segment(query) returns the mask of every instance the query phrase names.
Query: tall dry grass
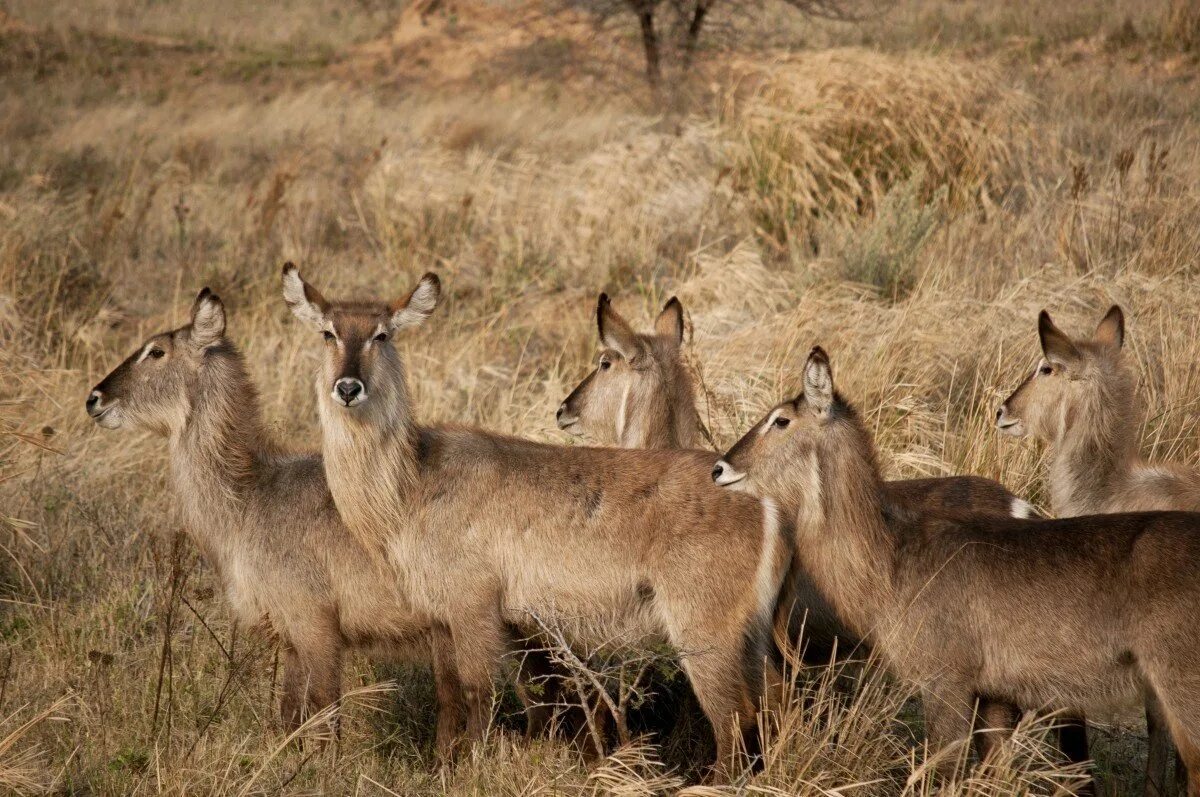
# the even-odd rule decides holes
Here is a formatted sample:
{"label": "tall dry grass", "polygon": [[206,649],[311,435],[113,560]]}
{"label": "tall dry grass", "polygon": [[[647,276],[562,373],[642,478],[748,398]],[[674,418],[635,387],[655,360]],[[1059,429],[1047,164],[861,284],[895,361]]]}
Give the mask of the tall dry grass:
{"label": "tall dry grass", "polygon": [[[78,19],[104,32],[39,30],[63,19],[62,5],[16,6],[35,33],[4,34],[5,93],[0,94],[0,710],[0,789],[62,793],[653,794],[673,792],[695,773],[699,735],[626,748],[589,770],[561,743],[520,741],[506,707],[486,748],[443,770],[432,759],[432,689],[427,669],[352,662],[340,742],[322,747],[285,745],[274,718],[277,652],[270,642],[230,628],[215,576],[178,534],[160,439],[96,430],[81,411],[86,390],[151,332],[180,322],[194,292],[208,283],[227,300],[233,337],[246,351],[274,432],[301,448],[318,441],[310,379],[317,349],[278,301],[277,264],[290,257],[333,292],[400,292],[427,268],[443,275],[448,299],[428,328],[403,341],[422,418],[473,423],[571,445],[553,426],[553,411],[594,354],[594,295],[605,289],[647,319],[673,292],[685,301],[695,333],[688,351],[703,391],[701,410],[718,446],[728,445],[772,402],[796,389],[800,357],[817,341],[837,356],[840,380],[874,428],[891,475],[973,473],[994,477],[1037,503],[1044,497],[1040,451],[996,437],[989,425],[995,402],[1034,363],[1036,310],[1048,306],[1066,329],[1086,331],[1113,300],[1125,305],[1146,404],[1145,453],[1195,463],[1198,329],[1196,64],[1161,46],[1150,4],[994,4],[929,1],[858,28],[773,26],[773,35],[836,45],[833,51],[743,52],[719,63],[710,99],[686,113],[660,114],[642,101],[567,82],[553,96],[515,80],[491,94],[336,80],[310,61],[248,65],[246,51],[302,40],[340,48],[359,28],[325,30],[327,5],[302,3],[277,27],[268,10],[199,50],[121,40],[121,34],[175,35],[193,12],[224,26],[223,5],[157,7],[143,19],[116,4],[85,3]],[[747,794],[929,794],[936,788],[920,747],[921,721],[905,687],[870,669],[859,679],[827,671],[798,675],[801,697],[771,729],[765,769],[739,786]],[[1021,729],[996,771],[964,771],[942,794],[1065,793],[1073,782],[1034,724]],[[1140,729],[1120,717],[1094,717],[1104,794],[1137,788]],[[1136,36],[1111,38],[1131,13]]]}

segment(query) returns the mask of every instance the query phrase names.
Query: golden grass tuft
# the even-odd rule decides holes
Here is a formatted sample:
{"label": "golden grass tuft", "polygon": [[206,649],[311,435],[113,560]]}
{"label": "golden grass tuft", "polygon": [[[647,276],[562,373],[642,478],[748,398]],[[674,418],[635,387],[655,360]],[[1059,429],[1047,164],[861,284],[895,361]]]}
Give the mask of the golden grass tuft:
{"label": "golden grass tuft", "polygon": [[1028,101],[1020,92],[1004,86],[994,68],[934,55],[893,56],[857,49],[843,49],[795,55],[772,63],[734,62],[734,85],[746,87],[733,94],[728,115],[745,148],[737,160],[738,177],[754,197],[753,211],[761,232],[783,245],[798,238],[802,244],[816,218],[846,218],[871,211],[892,187],[919,173],[928,192],[945,185],[953,203],[961,207],[984,199],[1011,178],[1016,138],[1023,133]]}

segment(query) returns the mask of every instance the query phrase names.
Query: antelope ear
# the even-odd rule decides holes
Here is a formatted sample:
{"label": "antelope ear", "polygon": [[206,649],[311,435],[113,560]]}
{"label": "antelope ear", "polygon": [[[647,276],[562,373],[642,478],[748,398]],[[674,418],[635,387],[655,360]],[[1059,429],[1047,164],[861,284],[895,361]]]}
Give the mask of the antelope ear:
{"label": "antelope ear", "polygon": [[319,330],[324,328],[329,305],[323,296],[314,288],[302,279],[296,266],[290,261],[283,266],[282,275],[283,298],[297,318]]}
{"label": "antelope ear", "polygon": [[597,309],[597,321],[600,340],[603,346],[616,350],[627,361],[631,362],[643,353],[643,347],[637,335],[621,315],[613,309],[608,296],[602,293],[599,298]]}
{"label": "antelope ear", "polygon": [[1115,350],[1120,350],[1123,346],[1125,330],[1123,312],[1119,305],[1113,305],[1098,325],[1093,335],[1093,341],[1106,345]]}
{"label": "antelope ear", "polygon": [[394,332],[422,324],[432,313],[436,307],[440,298],[441,289],[440,280],[435,273],[430,272],[425,274],[414,288],[405,296],[390,305],[391,314],[390,327]]}
{"label": "antelope ear", "polygon": [[1069,337],[1055,326],[1048,312],[1041,310],[1038,322],[1041,345],[1045,357],[1049,362],[1061,365],[1067,365],[1078,360],[1081,356],[1079,351]]}
{"label": "antelope ear", "polygon": [[667,301],[655,322],[655,333],[671,340],[677,345],[681,345],[684,339],[685,327],[684,310],[681,303],[677,297],[672,297]]}
{"label": "antelope ear", "polygon": [[223,304],[218,296],[207,287],[200,291],[195,300],[191,312],[191,328],[188,339],[197,347],[206,347],[216,342],[224,335],[226,324],[226,318]]}
{"label": "antelope ear", "polygon": [[831,365],[828,356],[820,346],[815,346],[811,351],[806,362],[804,370],[804,398],[810,407],[822,413],[827,412],[833,402],[834,392]]}

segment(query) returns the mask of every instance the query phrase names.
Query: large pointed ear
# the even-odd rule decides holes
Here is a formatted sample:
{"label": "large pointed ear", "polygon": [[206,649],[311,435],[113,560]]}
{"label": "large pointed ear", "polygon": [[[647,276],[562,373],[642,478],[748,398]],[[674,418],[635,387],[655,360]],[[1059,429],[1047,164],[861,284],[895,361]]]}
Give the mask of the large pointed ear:
{"label": "large pointed ear", "polygon": [[226,325],[226,318],[223,304],[218,296],[205,286],[198,294],[193,304],[191,312],[191,326],[189,338],[192,344],[198,347],[205,347],[213,344],[220,340],[224,334]]}
{"label": "large pointed ear", "polygon": [[1119,350],[1123,345],[1125,330],[1123,312],[1119,305],[1113,305],[1098,325],[1093,335],[1094,341],[1108,346],[1114,350]]}
{"label": "large pointed ear", "polygon": [[820,412],[827,412],[833,402],[834,392],[831,364],[828,356],[820,346],[816,346],[811,351],[806,362],[804,370],[804,396],[807,404],[812,408]]}
{"label": "large pointed ear", "polygon": [[623,317],[613,309],[608,296],[602,293],[599,298],[597,309],[597,321],[600,340],[603,346],[616,350],[623,357],[628,361],[633,362],[642,352],[642,345],[637,335]]}
{"label": "large pointed ear", "polygon": [[1064,365],[1077,361],[1080,357],[1080,352],[1068,336],[1055,326],[1048,312],[1043,309],[1039,315],[1039,335],[1044,356],[1049,362]]}
{"label": "large pointed ear", "polygon": [[425,274],[410,293],[390,305],[391,313],[390,326],[393,331],[397,331],[422,324],[432,313],[439,301],[441,289],[440,281],[436,274],[430,272]]}
{"label": "large pointed ear", "polygon": [[677,297],[672,297],[667,301],[655,322],[655,333],[660,336],[665,337],[676,343],[676,345],[682,345],[685,330],[683,306]]}
{"label": "large pointed ear", "polygon": [[324,328],[329,304],[318,291],[302,279],[296,266],[290,261],[283,266],[282,279],[283,297],[295,316],[299,319],[319,330]]}

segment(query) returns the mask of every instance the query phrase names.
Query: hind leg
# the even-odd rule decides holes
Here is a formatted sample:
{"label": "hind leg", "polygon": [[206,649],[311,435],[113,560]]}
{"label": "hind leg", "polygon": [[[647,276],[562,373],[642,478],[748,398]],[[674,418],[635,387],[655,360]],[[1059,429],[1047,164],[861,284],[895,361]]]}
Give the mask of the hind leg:
{"label": "hind leg", "polygon": [[1172,756],[1172,747],[1169,730],[1163,708],[1155,694],[1148,690],[1145,701],[1145,706],[1148,746],[1143,795],[1147,797],[1167,797],[1174,784],[1170,782],[1170,776],[1168,771]]}
{"label": "hind leg", "polygon": [[[1147,682],[1147,698],[1148,722],[1152,717],[1166,726],[1177,750],[1182,766],[1186,771],[1187,797],[1200,797],[1200,674],[1188,668],[1178,668],[1168,661],[1166,666],[1155,667],[1156,662],[1147,662],[1143,672]],[[1166,768],[1165,756],[1160,756],[1159,774]],[[1187,661],[1187,657],[1180,657],[1183,661]]]}

